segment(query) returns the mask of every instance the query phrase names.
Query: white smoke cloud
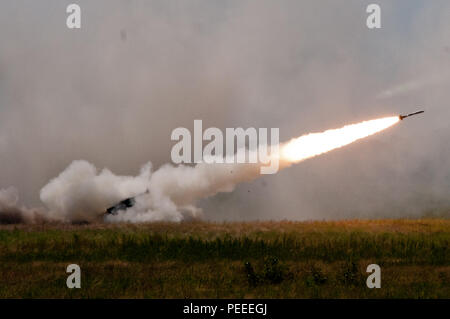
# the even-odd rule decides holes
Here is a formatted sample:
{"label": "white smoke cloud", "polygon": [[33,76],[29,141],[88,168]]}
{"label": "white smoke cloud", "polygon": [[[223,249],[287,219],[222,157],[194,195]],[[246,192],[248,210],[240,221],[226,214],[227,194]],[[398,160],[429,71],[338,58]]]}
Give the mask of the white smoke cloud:
{"label": "white smoke cloud", "polygon": [[100,218],[107,208],[128,197],[132,197],[145,192],[149,185],[149,181],[151,169],[151,164],[149,163],[143,166],[138,176],[117,176],[107,169],[98,172],[95,166],[87,161],[78,160],[73,162],[57,177],[53,179],[41,189],[40,196],[41,200],[49,210],[46,214],[46,219],[64,221],[93,221]]}
{"label": "white smoke cloud", "polygon": [[[174,166],[167,164],[152,173],[150,162],[142,167],[139,176],[118,176],[106,168],[98,172],[93,164],[83,160],[79,160],[71,163],[64,171],[42,188],[40,195],[41,200],[49,210],[40,215],[44,220],[70,222],[89,221],[126,222],[178,221],[200,217],[202,213],[201,209],[194,206],[199,199],[214,195],[219,192],[231,192],[238,183],[251,180],[259,176],[259,164],[208,164],[202,163],[195,166]],[[105,215],[105,209],[129,197],[134,197],[136,202],[133,207],[119,212],[114,215]]]}
{"label": "white smoke cloud", "polygon": [[[48,210],[29,209],[19,206],[18,191],[14,188],[3,189],[0,193],[0,221],[9,222],[34,222],[38,220],[42,221],[73,222],[93,222],[97,221],[116,222],[126,222],[179,221],[200,217],[203,211],[194,205],[199,199],[208,197],[221,192],[232,192],[238,183],[255,179],[260,175],[260,164],[211,164],[201,163],[194,166],[174,166],[167,164],[152,173],[152,166],[150,162],[143,166],[137,176],[119,176],[105,168],[99,172],[94,165],[84,160],[76,160],[40,190],[40,198]],[[120,211],[116,214],[105,215],[106,209],[131,196],[136,200],[133,207]]]}

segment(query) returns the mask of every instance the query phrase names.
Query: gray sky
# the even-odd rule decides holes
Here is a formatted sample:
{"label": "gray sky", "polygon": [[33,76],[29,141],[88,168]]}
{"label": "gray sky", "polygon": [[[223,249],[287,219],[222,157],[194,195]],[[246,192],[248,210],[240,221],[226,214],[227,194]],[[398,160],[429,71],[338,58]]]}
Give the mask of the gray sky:
{"label": "gray sky", "polygon": [[[208,219],[313,219],[359,217],[411,216],[434,210],[448,209],[450,205],[450,124],[450,2],[446,0],[423,1],[399,0],[395,1],[325,0],[293,1],[228,1],[208,0],[170,1],[129,1],[107,0],[87,1],[8,0],[0,2],[0,187],[17,186],[25,203],[39,204],[39,189],[75,159],[86,159],[100,168],[107,167],[119,174],[136,174],[140,166],[150,160],[156,167],[170,161],[170,132],[179,125],[192,129],[194,119],[202,119],[205,127],[279,127],[281,141],[313,131],[320,131],[367,119],[425,109],[424,116],[411,120],[365,140],[239,187],[235,192],[216,196],[201,203]],[[71,2],[77,2],[82,8],[82,29],[67,30],[65,8]],[[382,7],[382,29],[370,30],[365,26],[367,4],[375,2]],[[396,93],[380,96],[385,91]]]}

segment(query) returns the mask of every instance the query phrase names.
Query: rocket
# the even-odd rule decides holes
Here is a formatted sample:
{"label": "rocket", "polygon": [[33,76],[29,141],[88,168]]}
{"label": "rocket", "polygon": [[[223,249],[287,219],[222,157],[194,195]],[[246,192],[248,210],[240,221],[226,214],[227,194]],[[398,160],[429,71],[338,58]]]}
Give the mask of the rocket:
{"label": "rocket", "polygon": [[419,111],[405,115],[399,115],[399,119],[402,120],[405,118],[415,115],[422,113],[424,113],[424,111],[422,110],[420,111]]}

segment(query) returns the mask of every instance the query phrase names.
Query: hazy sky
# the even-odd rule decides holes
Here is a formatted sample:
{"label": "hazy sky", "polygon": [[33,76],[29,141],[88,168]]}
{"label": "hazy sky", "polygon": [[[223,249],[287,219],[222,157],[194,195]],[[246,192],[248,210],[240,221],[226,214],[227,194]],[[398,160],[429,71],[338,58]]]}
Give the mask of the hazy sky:
{"label": "hazy sky", "polygon": [[[281,141],[313,131],[320,131],[367,119],[424,109],[424,116],[406,121],[376,136],[238,187],[235,192],[216,196],[202,202],[207,219],[322,219],[326,218],[406,216],[450,208],[450,2],[446,0],[422,1],[400,0],[392,1],[330,0],[288,1],[150,0],[146,1],[104,0],[89,1],[3,0],[0,6],[0,187],[17,186],[25,203],[39,204],[39,189],[75,159],[86,159],[100,168],[107,167],[119,174],[136,174],[142,164],[152,160],[155,167],[170,161],[171,133],[174,128],[182,126],[192,129],[194,119],[202,119],[205,127],[279,127]],[[382,8],[382,29],[370,31],[366,26],[366,5],[377,2]],[[79,31],[66,28],[66,6],[74,1],[82,8],[82,26]]]}

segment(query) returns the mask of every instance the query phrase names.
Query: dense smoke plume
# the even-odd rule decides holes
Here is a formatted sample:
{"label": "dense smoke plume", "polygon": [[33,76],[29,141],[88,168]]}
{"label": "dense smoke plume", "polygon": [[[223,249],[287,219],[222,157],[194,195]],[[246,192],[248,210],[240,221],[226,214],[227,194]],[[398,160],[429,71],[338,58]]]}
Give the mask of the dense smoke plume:
{"label": "dense smoke plume", "polygon": [[[67,1],[7,1],[0,2],[0,167],[1,211],[34,221],[38,210],[26,208],[45,206],[43,215],[61,219],[85,218],[89,213],[146,190],[169,170],[164,163],[170,163],[171,131],[178,127],[192,128],[193,119],[202,119],[205,127],[279,127],[281,142],[294,137],[368,119],[426,109],[425,116],[325,155],[271,175],[237,185],[234,191],[202,199],[197,205],[203,209],[203,218],[214,220],[373,218],[422,216],[428,212],[447,213],[450,206],[449,86],[450,52],[450,3],[446,0],[428,1],[377,1],[382,9],[382,29],[370,30],[365,26],[367,1],[351,0],[296,1],[292,0],[214,1],[119,0],[77,1],[82,9],[82,29],[69,31],[65,25]],[[171,212],[169,221],[199,215],[198,209],[180,199],[178,210],[162,197],[150,203],[156,217],[161,207]],[[148,165],[135,177],[137,169],[150,160],[153,164],[153,173]],[[61,181],[73,179],[81,182],[71,186]],[[189,178],[190,167],[177,169]],[[112,170],[97,171],[96,167]]]}
{"label": "dense smoke plume", "polygon": [[[42,215],[43,219],[51,221],[74,222],[104,220],[112,222],[126,221],[130,222],[169,221],[179,221],[187,219],[200,217],[202,211],[194,205],[198,199],[211,196],[219,192],[231,192],[237,183],[258,177],[259,173],[258,164],[199,164],[194,167],[182,165],[176,167],[169,164],[163,166],[155,172],[151,172],[151,163],[145,164],[137,176],[118,176],[106,169],[99,172],[91,163],[81,161],[75,161],[58,176],[49,182],[41,191],[40,196],[43,203],[50,209]],[[136,197],[136,203],[133,207],[114,215],[104,216],[105,209],[126,198]]]}

